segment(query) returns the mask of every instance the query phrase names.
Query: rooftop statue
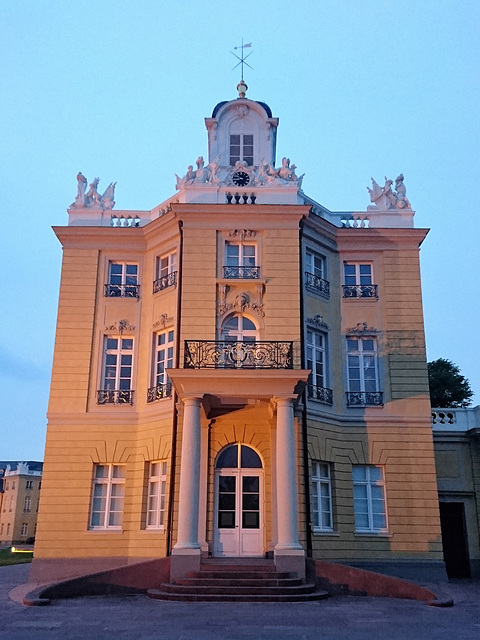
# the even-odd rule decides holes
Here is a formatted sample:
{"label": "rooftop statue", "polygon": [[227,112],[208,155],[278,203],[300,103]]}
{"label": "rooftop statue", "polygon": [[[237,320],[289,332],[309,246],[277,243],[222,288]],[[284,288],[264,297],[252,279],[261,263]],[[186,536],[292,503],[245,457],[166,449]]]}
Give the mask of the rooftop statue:
{"label": "rooftop statue", "polygon": [[406,195],[406,189],[403,181],[404,177],[402,173],[395,179],[395,193],[392,189],[393,181],[385,176],[385,184],[381,188],[376,181],[371,177],[373,189],[367,188],[370,195],[370,199],[373,204],[367,207],[368,210],[372,210],[387,211],[393,209],[412,209]]}
{"label": "rooftop statue", "polygon": [[102,196],[98,192],[98,186],[100,179],[97,177],[90,183],[88,192],[86,192],[87,179],[80,171],[77,175],[77,194],[74,202],[69,206],[74,207],[111,209],[115,206],[114,198],[114,194],[116,183],[110,183]]}

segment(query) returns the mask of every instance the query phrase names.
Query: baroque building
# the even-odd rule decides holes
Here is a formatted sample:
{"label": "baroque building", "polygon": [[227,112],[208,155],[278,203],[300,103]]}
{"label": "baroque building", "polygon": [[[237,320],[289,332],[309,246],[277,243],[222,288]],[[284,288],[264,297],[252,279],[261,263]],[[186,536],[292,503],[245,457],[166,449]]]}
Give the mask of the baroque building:
{"label": "baroque building", "polygon": [[0,463],[0,545],[23,544],[32,542],[35,536],[38,516],[43,464],[42,462],[29,461],[27,462],[8,461]]}
{"label": "baroque building", "polygon": [[114,211],[114,183],[100,196],[97,178],[87,187],[87,179],[79,172],[77,196],[68,210],[68,226],[54,228],[64,252],[50,399],[42,499],[32,578],[62,578],[162,557],[170,558],[171,575],[177,578],[198,567],[204,558],[273,558],[276,566],[304,577],[306,557],[370,568],[396,575],[434,578],[444,574],[427,375],[418,252],[427,230],[414,228],[414,213],[406,196],[403,175],[381,187],[373,180],[369,206],[363,211],[334,213],[305,195],[296,167],[286,156],[276,168],[277,119],[267,104],[247,98],[242,81],[237,99],[218,103],[206,121],[209,160],[199,157],[176,182],[176,194],[149,211]]}

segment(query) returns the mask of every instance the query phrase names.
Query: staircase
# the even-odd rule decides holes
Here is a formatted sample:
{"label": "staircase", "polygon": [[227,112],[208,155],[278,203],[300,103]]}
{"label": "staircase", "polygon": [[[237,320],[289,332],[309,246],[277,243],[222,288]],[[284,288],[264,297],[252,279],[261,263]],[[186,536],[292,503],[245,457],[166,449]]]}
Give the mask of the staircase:
{"label": "staircase", "polygon": [[174,601],[184,601],[264,602],[299,602],[319,600],[329,597],[327,592],[318,590],[315,584],[309,584],[289,572],[277,572],[273,561],[256,560],[254,564],[239,564],[231,562],[227,564],[217,560],[209,560],[201,564],[200,571],[192,572],[185,577],[177,579],[172,582],[161,584],[159,589],[151,589],[146,593],[150,598]]}

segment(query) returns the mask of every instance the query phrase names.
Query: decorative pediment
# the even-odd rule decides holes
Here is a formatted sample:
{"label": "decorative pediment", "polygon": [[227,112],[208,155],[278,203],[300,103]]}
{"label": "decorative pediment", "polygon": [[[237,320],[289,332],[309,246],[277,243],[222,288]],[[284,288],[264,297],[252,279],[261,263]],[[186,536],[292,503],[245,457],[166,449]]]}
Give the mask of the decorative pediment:
{"label": "decorative pediment", "polygon": [[249,311],[263,318],[265,314],[263,310],[263,306],[264,284],[256,284],[255,293],[254,297],[251,292],[242,291],[238,293],[238,289],[222,284],[219,287],[218,305],[217,316],[222,317],[228,313]]}

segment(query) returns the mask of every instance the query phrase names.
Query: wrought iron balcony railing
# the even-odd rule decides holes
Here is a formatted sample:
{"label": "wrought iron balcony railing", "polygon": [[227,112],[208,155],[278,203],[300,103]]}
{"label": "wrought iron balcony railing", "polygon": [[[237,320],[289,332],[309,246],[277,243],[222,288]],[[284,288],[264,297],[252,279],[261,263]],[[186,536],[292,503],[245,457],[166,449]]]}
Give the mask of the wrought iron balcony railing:
{"label": "wrought iron balcony railing", "polygon": [[260,369],[293,369],[293,342],[266,341],[248,342],[240,341],[236,342],[224,341],[185,341],[184,368],[237,368]]}
{"label": "wrought iron balcony railing", "polygon": [[321,278],[311,273],[305,272],[306,284],[307,288],[317,291],[329,296],[330,292],[330,284],[328,281]]}
{"label": "wrought iron balcony railing", "polygon": [[224,266],[224,279],[258,279],[260,276],[260,266]]}
{"label": "wrought iron balcony railing", "polygon": [[318,385],[308,384],[308,397],[323,403],[331,405],[333,404],[333,390],[319,386]]}
{"label": "wrought iron balcony railing", "polygon": [[383,406],[383,392],[376,391],[374,392],[346,392],[347,406],[352,407],[377,406]]}
{"label": "wrought iron balcony railing", "polygon": [[176,285],[177,279],[177,272],[172,272],[172,273],[157,279],[153,282],[153,294],[166,289],[172,286]]}
{"label": "wrought iron balcony railing", "polygon": [[128,404],[133,405],[134,394],[134,390],[116,390],[104,389],[97,391],[97,404],[101,405],[110,404]]}
{"label": "wrought iron balcony railing", "polygon": [[161,384],[151,388],[147,389],[147,404],[164,398],[170,397],[172,393],[172,386],[169,382],[165,384]]}
{"label": "wrought iron balcony railing", "polygon": [[374,284],[366,284],[362,285],[343,285],[343,298],[373,298],[378,299],[378,285]]}
{"label": "wrought iron balcony railing", "polygon": [[139,298],[140,285],[136,284],[106,284],[104,290],[104,297],[114,297],[135,298]]}

